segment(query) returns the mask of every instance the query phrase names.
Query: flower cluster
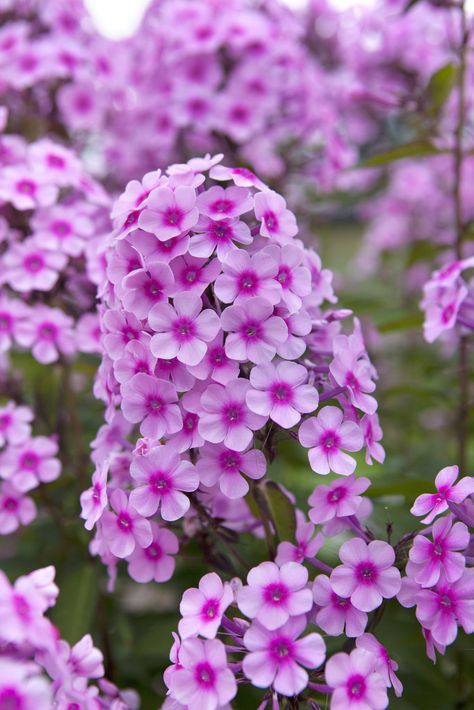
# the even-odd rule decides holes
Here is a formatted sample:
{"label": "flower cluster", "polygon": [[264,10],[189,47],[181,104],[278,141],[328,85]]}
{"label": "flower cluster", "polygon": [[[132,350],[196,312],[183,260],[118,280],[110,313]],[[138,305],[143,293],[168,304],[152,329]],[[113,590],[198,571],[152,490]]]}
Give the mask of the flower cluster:
{"label": "flower cluster", "polygon": [[103,287],[102,324],[103,357],[95,392],[107,402],[106,422],[93,443],[95,470],[92,487],[82,495],[83,513],[88,529],[98,528],[92,547],[112,569],[120,558],[128,561],[130,575],[139,581],[170,578],[179,541],[164,525],[188,516],[205,514],[228,517],[217,509],[226,499],[238,502],[243,527],[258,524],[244,498],[265,475],[279,440],[293,437],[309,449],[309,463],[316,473],[334,472],[345,476],[352,503],[341,504],[341,512],[356,509],[365,483],[351,479],[357,461],[347,453],[366,449],[367,462],[384,459],[373,391],[376,373],[366,353],[358,321],[348,336],[341,328],[350,312],[324,306],[324,300],[334,304],[330,273],[322,268],[318,256],[296,239],[297,224],[284,199],[246,169],[223,167],[219,157],[198,159],[146,175],[142,183],[133,180],[114,206],[115,232],[108,255],[107,282]]}
{"label": "flower cluster", "polygon": [[21,526],[29,525],[35,518],[37,513],[34,501],[27,493],[35,489],[42,483],[48,483],[57,479],[61,470],[61,463],[57,457],[58,447],[55,437],[31,436],[31,423],[34,417],[32,410],[26,406],[17,406],[11,401],[0,408],[0,478],[3,479],[0,485],[0,535],[5,535],[13,532]]}
{"label": "flower cluster", "polygon": [[55,567],[46,567],[20,577],[12,585],[4,573],[0,572],[0,708],[29,708],[37,710],[49,710],[53,707],[64,708],[88,708],[95,710],[106,708],[117,710],[137,710],[138,699],[133,691],[122,691],[104,678],[103,654],[93,645],[92,637],[88,634],[71,647],[68,643],[60,638],[58,631],[45,614],[55,605],[59,591],[54,581]]}
{"label": "flower cluster", "polygon": [[472,286],[470,282],[465,280],[462,275],[465,270],[471,269],[474,265],[474,257],[470,257],[460,261],[456,261],[433,273],[430,279],[424,286],[424,294],[421,306],[425,313],[424,331],[425,339],[430,343],[457,326],[464,332],[471,332],[474,328],[474,319],[473,315],[474,303],[472,296]]}

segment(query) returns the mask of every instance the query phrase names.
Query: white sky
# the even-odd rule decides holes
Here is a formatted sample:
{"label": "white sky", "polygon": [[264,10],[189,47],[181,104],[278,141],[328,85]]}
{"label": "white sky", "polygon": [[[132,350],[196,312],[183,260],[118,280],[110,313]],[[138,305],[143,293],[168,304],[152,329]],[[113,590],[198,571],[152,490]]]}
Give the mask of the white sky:
{"label": "white sky", "polygon": [[[98,30],[112,39],[118,39],[132,35],[136,30],[143,14],[150,0],[85,0],[86,5]],[[356,5],[372,5],[375,0],[330,0],[335,7],[343,9]],[[292,7],[304,7],[307,0],[284,0],[285,3]]]}

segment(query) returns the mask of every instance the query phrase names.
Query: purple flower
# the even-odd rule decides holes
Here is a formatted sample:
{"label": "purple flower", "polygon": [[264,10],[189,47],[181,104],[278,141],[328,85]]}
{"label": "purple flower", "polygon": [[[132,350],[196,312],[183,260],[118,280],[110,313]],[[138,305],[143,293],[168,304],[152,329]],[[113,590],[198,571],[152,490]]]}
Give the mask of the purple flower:
{"label": "purple flower", "polygon": [[215,638],[223,616],[229,605],[233,602],[234,596],[231,586],[227,581],[224,585],[216,573],[210,573],[203,576],[199,583],[199,588],[190,588],[184,592],[180,605],[180,612],[183,617],[179,623],[178,630],[181,638],[185,639],[191,636],[201,635],[208,639]]}
{"label": "purple flower", "polygon": [[94,234],[94,225],[92,220],[80,212],[77,206],[57,205],[48,209],[38,210],[32,219],[32,225],[37,243],[47,250],[58,251],[73,257],[78,257],[83,253],[86,240]]}
{"label": "purple flower", "polygon": [[223,445],[206,444],[201,450],[196,466],[201,482],[208,487],[218,483],[222,493],[231,499],[243,498],[249,492],[249,484],[242,474],[253,479],[259,479],[265,475],[266,469],[266,461],[264,453],[256,449],[240,453]]}
{"label": "purple flower", "polygon": [[229,333],[225,343],[225,352],[229,358],[242,362],[249,360],[257,365],[271,360],[275,355],[278,346],[286,341],[288,337],[288,329],[282,318],[273,315],[273,307],[269,302],[261,298],[257,297],[248,299],[244,304],[227,307],[223,312],[221,318],[221,323],[223,330]]}
{"label": "purple flower", "polygon": [[282,287],[277,280],[278,270],[278,262],[274,255],[263,250],[258,252],[252,256],[242,248],[229,254],[223,263],[223,273],[217,277],[215,284],[215,292],[218,298],[225,303],[241,303],[258,296],[274,306],[280,302],[282,295]]}
{"label": "purple flower", "polygon": [[298,638],[306,628],[306,620],[305,615],[290,619],[278,629],[269,630],[255,620],[244,636],[244,643],[249,652],[243,659],[243,671],[254,686],[261,688],[272,687],[277,693],[289,697],[298,695],[308,684],[308,674],[301,666],[311,669],[317,668],[324,662],[326,651],[324,641],[318,633],[312,633],[302,638]]}
{"label": "purple flower", "polygon": [[275,278],[281,287],[281,297],[282,301],[290,313],[294,313],[300,310],[303,304],[303,298],[307,296],[311,293],[311,274],[308,268],[302,265],[305,254],[304,250],[300,247],[293,244],[286,244],[281,247],[274,245],[269,246],[264,249],[263,253],[271,255],[278,264],[278,271]]}
{"label": "purple flower", "polygon": [[25,348],[31,349],[32,353],[36,360],[42,364],[49,364],[58,360],[60,355],[69,356],[75,352],[75,341],[73,327],[73,320],[59,309],[45,306],[38,304],[31,310],[30,317],[22,321],[17,325],[15,334],[18,344]]}
{"label": "purple flower", "polygon": [[369,394],[375,390],[375,384],[372,380],[374,373],[373,367],[365,356],[360,357],[361,352],[365,352],[362,340],[358,337],[358,333],[350,336],[339,335],[334,340],[334,358],[330,365],[330,372],[336,383],[342,387],[346,387],[353,406],[368,414],[373,414],[377,408],[377,402],[374,397]]}
{"label": "purple flower", "polygon": [[210,283],[214,281],[222,269],[220,263],[217,259],[206,260],[187,255],[174,258],[171,265],[175,280],[174,295],[187,291],[191,292],[196,296],[201,296]]}
{"label": "purple flower", "polygon": [[159,508],[163,520],[173,521],[182,517],[190,507],[189,499],[182,491],[191,492],[197,489],[200,481],[194,466],[188,461],[182,460],[172,444],[166,444],[162,446],[155,446],[148,454],[133,458],[130,469],[130,473],[133,479],[140,485],[130,493],[130,502],[140,514],[149,517],[155,514]]}
{"label": "purple flower", "polygon": [[437,493],[431,494],[423,494],[417,497],[410,512],[415,516],[427,515],[421,522],[426,524],[430,524],[436,516],[448,510],[448,506],[449,502],[456,503],[461,503],[470,495],[474,492],[474,477],[464,477],[458,483],[454,485],[459,473],[459,466],[450,466],[442,469],[437,475],[435,479],[435,484]]}
{"label": "purple flower", "polygon": [[3,263],[5,271],[4,279],[14,290],[23,293],[31,290],[50,291],[57,282],[60,271],[65,267],[67,259],[62,253],[56,250],[52,251],[45,249],[37,237],[31,237],[20,243],[13,244],[3,258]]}
{"label": "purple flower", "polygon": [[50,685],[44,676],[40,674],[40,668],[32,663],[5,657],[0,659],[0,708],[21,708],[27,710],[49,710],[52,706],[52,695]]}
{"label": "purple flower", "polygon": [[339,556],[343,564],[335,568],[331,574],[330,579],[331,586],[335,593],[344,598],[349,598],[354,606],[361,611],[369,612],[379,607],[384,598],[391,598],[397,595],[401,586],[401,578],[399,570],[394,567],[395,555],[393,548],[388,544],[382,541],[376,540],[367,544],[359,538],[354,538],[343,543],[339,551]]}
{"label": "purple flower", "polygon": [[215,639],[204,641],[192,638],[182,642],[179,651],[179,664],[173,673],[168,675],[167,679],[172,697],[186,707],[201,707],[206,710],[215,710],[226,705],[235,697],[237,690],[237,685],[232,671],[228,668],[225,648],[222,642]]}
{"label": "purple flower", "polygon": [[266,190],[255,195],[255,216],[261,221],[260,234],[265,237],[274,238],[280,243],[284,243],[288,241],[297,234],[298,230],[294,214],[287,209],[285,199],[277,193],[271,190]]}
{"label": "purple flower", "polygon": [[146,548],[152,543],[153,537],[150,522],[138,513],[124,491],[117,489],[110,495],[110,502],[114,512],[105,512],[102,517],[101,524],[105,540],[112,554],[120,558],[129,557],[134,551],[136,546]]}
{"label": "purple flower", "polygon": [[36,506],[33,500],[22,493],[9,481],[5,481],[0,488],[0,535],[7,535],[17,530],[21,525],[27,526],[36,518],[37,512]]}
{"label": "purple flower", "polygon": [[354,458],[344,453],[343,450],[354,451],[361,450],[363,443],[363,437],[360,427],[354,422],[349,420],[343,421],[343,413],[339,408],[332,406],[325,406],[316,417],[312,417],[303,422],[299,429],[299,441],[304,447],[309,448],[308,456],[311,467],[316,473],[327,475],[331,471],[343,475],[351,475],[356,467],[356,462]]}
{"label": "purple flower", "polygon": [[28,440],[19,446],[7,448],[0,457],[1,471],[1,477],[11,481],[19,491],[26,492],[36,488],[41,482],[46,483],[57,479],[61,471],[61,463],[56,457],[58,450],[58,444],[51,438],[40,436]]}
{"label": "purple flower", "polygon": [[160,261],[150,261],[146,262],[146,267],[141,269],[137,269],[126,275],[122,280],[121,287],[123,293],[122,298],[123,303],[126,309],[133,313],[137,318],[142,319],[147,318],[152,307],[156,304],[163,301],[172,294],[174,285],[174,275],[169,266]]}
{"label": "purple flower", "polygon": [[19,577],[12,586],[4,573],[0,570],[0,617],[2,621],[1,634],[3,642],[20,645],[26,642],[34,645],[38,650],[56,646],[56,631],[51,624],[43,615],[48,606],[43,594],[37,587],[34,580],[28,576]]}
{"label": "purple flower", "polygon": [[12,347],[14,336],[17,326],[20,322],[28,317],[30,311],[26,305],[19,301],[10,299],[0,293],[0,353],[6,352]]}
{"label": "purple flower", "polygon": [[106,352],[114,360],[121,356],[127,344],[133,340],[143,340],[142,328],[139,320],[132,314],[115,310],[108,310],[105,314],[102,322],[104,333],[103,341]]}
{"label": "purple flower", "polygon": [[151,337],[149,336],[142,341],[134,340],[127,343],[123,352],[122,356],[115,360],[113,364],[113,368],[115,377],[120,384],[128,382],[135,374],[142,373],[149,375],[156,374],[159,378],[159,374],[155,370],[157,360],[152,354],[150,350],[150,343]]}
{"label": "purple flower", "polygon": [[416,595],[416,617],[423,627],[429,630],[434,641],[444,646],[453,643],[457,635],[457,627],[458,623],[467,634],[474,633],[474,569],[466,569],[463,574],[456,582],[452,583],[442,580],[432,589],[421,589]]}
{"label": "purple flower", "polygon": [[314,581],[313,586],[313,599],[318,608],[315,616],[315,620],[318,626],[331,636],[340,636],[344,631],[345,626],[345,635],[351,638],[359,636],[364,632],[367,625],[368,619],[367,613],[358,609],[351,603],[350,599],[338,596],[332,589],[330,579],[325,575],[318,575]]}
{"label": "purple flower", "polygon": [[0,447],[5,445],[7,442],[13,445],[18,445],[24,443],[31,435],[31,422],[34,417],[33,413],[29,407],[25,406],[17,406],[14,401],[10,401],[5,405],[0,408]]}
{"label": "purple flower", "polygon": [[196,207],[196,197],[195,190],[188,186],[179,186],[174,190],[164,185],[151,191],[147,199],[145,208],[141,213],[138,219],[138,224],[142,229],[155,235],[159,240],[164,241],[178,236],[195,225],[198,220],[199,213]]}
{"label": "purple flower", "polygon": [[305,559],[313,559],[324,544],[324,536],[320,533],[315,534],[315,527],[310,523],[306,521],[301,512],[297,511],[297,523],[295,536],[296,538],[296,545],[286,541],[282,542],[278,545],[277,554],[274,561],[280,566],[287,562],[293,561],[294,562],[303,563]]}
{"label": "purple flower", "polygon": [[161,528],[156,522],[151,522],[151,528],[153,537],[151,544],[146,547],[136,547],[132,554],[127,558],[128,564],[128,572],[131,578],[140,583],[147,583],[153,581],[160,583],[168,581],[173,575],[175,568],[175,561],[173,556],[177,554],[179,549],[178,539],[175,534],[166,528]]}
{"label": "purple flower", "polygon": [[314,490],[308,500],[309,505],[312,507],[309,513],[309,517],[313,523],[318,524],[324,523],[336,517],[338,518],[355,515],[362,501],[361,493],[365,492],[370,485],[370,480],[365,477],[356,478],[353,474],[343,480],[337,479],[328,485],[318,485]]}
{"label": "purple flower", "polygon": [[226,256],[230,254],[235,255],[238,250],[234,242],[246,245],[252,243],[253,239],[251,235],[249,227],[242,221],[235,219],[228,219],[217,221],[205,217],[201,217],[198,223],[194,228],[194,236],[191,237],[189,243],[189,252],[193,257],[208,258],[216,251],[217,256],[220,262],[225,260]]}
{"label": "purple flower", "polygon": [[349,654],[339,653],[332,656],[326,663],[325,674],[327,684],[334,689],[331,698],[330,710],[383,710],[388,707],[389,702],[385,683],[381,674],[375,670],[376,666],[376,660],[373,654],[358,647]]}
{"label": "purple flower", "polygon": [[467,526],[461,522],[453,522],[451,517],[447,516],[436,521],[433,526],[432,534],[433,540],[422,534],[416,535],[409,553],[409,560],[406,567],[407,576],[414,578],[417,583],[424,587],[431,587],[435,585],[442,575],[449,582],[454,582],[462,576],[466,563],[464,555],[456,550],[465,550],[469,543],[470,535]]}
{"label": "purple flower", "polygon": [[58,188],[49,180],[26,165],[19,165],[3,168],[0,178],[0,199],[4,202],[10,202],[18,210],[22,211],[35,209],[39,207],[46,207],[51,205],[56,201],[58,193]]}
{"label": "purple flower", "polygon": [[237,187],[222,188],[221,186],[214,186],[198,195],[197,200],[197,206],[202,214],[216,221],[235,218],[249,211],[253,208],[253,199],[251,194],[248,189]]}
{"label": "purple flower", "polygon": [[356,647],[361,648],[374,655],[376,662],[375,670],[383,676],[386,687],[393,687],[397,697],[401,697],[403,690],[403,686],[395,673],[398,669],[398,664],[391,659],[385,647],[370,633],[365,633],[357,638]]}
{"label": "purple flower", "polygon": [[141,422],[140,427],[141,435],[159,440],[165,434],[169,435],[179,431],[182,425],[181,413],[177,404],[178,399],[175,387],[170,383],[142,373],[138,373],[122,386],[122,410],[125,417],[128,421],[135,423]]}
{"label": "purple flower", "polygon": [[223,442],[230,449],[237,451],[243,451],[250,445],[253,436],[252,432],[261,428],[266,423],[266,418],[249,411],[245,403],[246,394],[250,386],[248,380],[238,378],[227,383],[225,387],[218,384],[210,384],[202,395],[201,400],[202,411],[199,423],[199,432],[205,440],[215,444]]}
{"label": "purple flower", "polygon": [[80,498],[81,506],[81,516],[85,521],[85,529],[92,530],[94,526],[101,517],[108,504],[107,488],[108,462],[101,462],[97,467],[92,477],[92,486],[81,494]]}
{"label": "purple flower", "polygon": [[309,413],[314,411],[317,407],[319,399],[318,392],[312,385],[306,384],[308,377],[307,369],[303,366],[292,362],[281,362],[276,365],[269,363],[253,367],[250,373],[250,383],[252,387],[247,393],[246,398],[247,405],[255,413],[268,417],[284,428],[290,428],[296,425],[301,419],[301,413]]}
{"label": "purple flower", "polygon": [[193,366],[198,364],[204,357],[207,351],[207,343],[215,338],[219,330],[220,323],[217,314],[211,309],[202,310],[202,302],[200,298],[191,294],[183,293],[174,297],[174,307],[167,303],[157,304],[151,310],[148,317],[148,322],[154,333],[151,340],[151,350],[156,357],[168,359],[175,357],[184,364]]}
{"label": "purple flower", "polygon": [[304,614],[312,608],[312,593],[306,586],[308,579],[308,571],[301,565],[294,562],[285,563],[279,568],[275,563],[267,561],[250,570],[247,577],[248,585],[240,588],[237,594],[237,602],[240,610],[251,619],[257,618],[264,627],[270,630],[280,627],[291,617]]}
{"label": "purple flower", "polygon": [[229,359],[226,354],[223,342],[223,334],[221,330],[214,340],[209,343],[206,354],[199,364],[191,367],[188,369],[197,379],[202,380],[211,379],[220,384],[225,385],[230,381],[238,377],[239,373],[239,364],[234,360]]}
{"label": "purple flower", "polygon": [[378,462],[383,463],[385,459],[385,451],[379,442],[382,438],[383,434],[377,414],[365,414],[360,420],[360,424],[364,438],[364,446],[366,450],[365,458],[367,465],[372,465],[372,458]]}

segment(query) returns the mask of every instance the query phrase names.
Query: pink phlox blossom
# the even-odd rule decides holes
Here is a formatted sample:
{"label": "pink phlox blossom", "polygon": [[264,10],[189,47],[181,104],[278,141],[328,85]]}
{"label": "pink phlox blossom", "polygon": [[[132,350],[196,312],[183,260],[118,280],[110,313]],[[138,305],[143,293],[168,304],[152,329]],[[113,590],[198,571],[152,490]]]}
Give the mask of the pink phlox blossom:
{"label": "pink phlox blossom", "polygon": [[332,589],[330,579],[325,575],[318,575],[313,582],[313,597],[316,607],[315,621],[320,628],[331,636],[339,636],[345,631],[346,636],[352,638],[360,636],[364,631],[367,625],[368,617],[367,613],[355,607],[349,599],[337,595]]}
{"label": "pink phlox blossom", "polygon": [[196,466],[201,482],[208,487],[218,483],[222,493],[232,500],[241,498],[249,492],[249,485],[245,477],[253,479],[261,479],[266,473],[266,461],[264,453],[256,449],[239,452],[228,448],[221,444],[206,444],[201,450]]}
{"label": "pink phlox blossom", "polygon": [[179,547],[178,539],[172,531],[159,526],[156,522],[151,522],[152,536],[153,534],[152,542],[146,547],[136,547],[133,553],[127,558],[128,564],[128,573],[133,580],[140,583],[147,583],[153,581],[160,583],[168,581],[173,575],[175,568],[175,561],[174,556],[178,553]]}
{"label": "pink phlox blossom", "polygon": [[343,451],[359,451],[363,445],[363,436],[360,427],[353,421],[345,420],[342,410],[333,406],[324,406],[316,417],[311,417],[303,422],[299,429],[299,441],[305,448],[309,448],[308,456],[311,467],[316,473],[325,475],[331,471],[343,475],[351,475],[356,468],[356,460]]}
{"label": "pink phlox blossom", "polygon": [[388,707],[389,702],[383,676],[376,669],[376,660],[373,654],[361,648],[356,648],[350,654],[338,653],[332,656],[326,663],[325,674],[327,684],[334,689],[331,697],[330,710],[383,710]]}
{"label": "pink phlox blossom", "polygon": [[403,686],[395,673],[398,669],[398,664],[391,659],[385,647],[377,640],[373,634],[366,633],[358,637],[356,643],[356,648],[360,648],[364,649],[375,656],[377,660],[376,667],[376,671],[380,673],[384,678],[387,687],[393,687],[396,696],[401,697],[403,690]]}
{"label": "pink phlox blossom", "polygon": [[273,315],[273,306],[265,299],[257,297],[246,300],[244,304],[231,306],[224,310],[221,317],[222,329],[228,333],[225,343],[225,352],[229,358],[242,362],[249,360],[256,364],[261,364],[270,360],[275,356],[277,347],[285,342],[288,337],[288,329],[282,318]]}
{"label": "pink phlox blossom", "polygon": [[140,515],[123,490],[117,489],[110,495],[110,503],[114,512],[106,511],[101,517],[101,527],[106,542],[112,554],[120,558],[125,558],[132,554],[136,546],[147,547],[152,543],[153,537],[150,522]]}
{"label": "pink phlox blossom", "polygon": [[470,535],[467,526],[461,522],[453,522],[450,515],[437,520],[434,524],[432,530],[432,540],[427,536],[420,534],[415,536],[409,555],[409,560],[406,567],[406,574],[424,587],[432,587],[443,577],[449,582],[454,582],[462,576],[466,563],[465,558],[461,551],[465,550],[469,543]]}
{"label": "pink phlox blossom", "polygon": [[436,516],[448,510],[449,502],[457,504],[462,503],[466,498],[474,493],[474,477],[467,476],[463,478],[455,484],[455,482],[459,474],[459,469],[456,465],[443,468],[436,476],[435,481],[436,493],[430,494],[423,494],[417,497],[412,507],[410,512],[414,515],[418,516],[425,515],[421,522],[429,524],[434,520]]}
{"label": "pink phlox blossom", "polygon": [[199,583],[199,587],[187,589],[184,593],[180,605],[180,611],[182,618],[179,623],[178,630],[182,640],[193,636],[200,635],[208,639],[215,638],[224,613],[234,599],[234,594],[229,583],[222,583],[217,573],[210,573],[203,576]]}
{"label": "pink phlox blossom", "polygon": [[138,225],[144,230],[153,234],[162,241],[178,236],[193,227],[198,221],[199,212],[196,206],[196,194],[194,188],[187,186],[178,186],[174,191],[165,184],[152,190],[146,200],[145,208],[138,217]]}
{"label": "pink phlox blossom", "polygon": [[217,277],[214,288],[217,297],[225,303],[232,303],[241,304],[250,299],[258,296],[270,304],[275,305],[279,303],[282,297],[282,286],[277,279],[279,271],[279,265],[277,260],[278,254],[267,253],[263,250],[251,255],[243,249],[239,249],[228,254],[222,265],[222,273]]}
{"label": "pink phlox blossom", "polygon": [[294,561],[294,562],[303,563],[305,559],[310,559],[315,557],[324,544],[324,537],[320,532],[316,533],[314,525],[306,521],[303,515],[297,510],[297,522],[295,536],[295,544],[286,541],[279,543],[275,560],[276,564],[280,566],[287,562]]}
{"label": "pink phlox blossom", "polygon": [[37,487],[41,483],[45,483],[53,481],[59,477],[61,470],[61,462],[56,458],[59,449],[56,441],[52,437],[38,436],[32,438],[17,446],[8,447],[0,456],[1,469],[0,474],[3,478],[9,480],[20,492],[27,492]]}
{"label": "pink phlox blossom", "polygon": [[143,373],[137,373],[122,386],[122,410],[126,419],[134,424],[140,422],[140,431],[143,436],[159,439],[163,436],[175,433],[182,428],[182,416],[177,403],[178,399],[175,387],[170,383]]}
{"label": "pink phlox blossom", "polygon": [[356,478],[354,474],[342,480],[340,479],[333,481],[328,485],[318,485],[314,490],[308,500],[310,507],[309,516],[312,522],[316,524],[324,523],[335,517],[339,518],[349,516],[355,515],[362,501],[361,493],[364,493],[370,485],[370,480],[365,477]]}

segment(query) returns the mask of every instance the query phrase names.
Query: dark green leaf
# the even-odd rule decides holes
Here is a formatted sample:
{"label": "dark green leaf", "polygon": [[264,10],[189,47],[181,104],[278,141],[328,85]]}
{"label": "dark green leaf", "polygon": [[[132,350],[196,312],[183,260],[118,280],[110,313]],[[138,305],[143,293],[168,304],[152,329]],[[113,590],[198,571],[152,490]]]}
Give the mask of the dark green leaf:
{"label": "dark green leaf", "polygon": [[377,167],[390,164],[395,161],[407,158],[416,157],[423,157],[437,155],[445,153],[445,150],[441,150],[428,141],[420,140],[395,147],[377,155],[375,155],[361,162],[357,167]]}
{"label": "dark green leaf", "polygon": [[415,328],[419,329],[423,322],[423,314],[421,313],[411,313],[387,322],[378,324],[378,330],[383,333],[403,331],[409,330]]}
{"label": "dark green leaf", "polygon": [[265,486],[265,495],[275,528],[280,541],[294,541],[296,530],[296,521],[295,508],[293,504],[280,487],[274,481],[268,481]]}
{"label": "dark green leaf", "polygon": [[448,98],[455,84],[457,73],[457,68],[453,63],[449,63],[436,71],[431,77],[426,89],[426,96],[428,104],[428,111],[434,115],[438,114],[441,109]]}
{"label": "dark green leaf", "polygon": [[62,637],[72,644],[76,642],[94,627],[92,622],[96,607],[98,591],[98,575],[96,567],[89,562],[71,571],[58,581],[61,591],[56,605],[52,613],[53,622],[59,627]]}
{"label": "dark green leaf", "polygon": [[367,492],[367,496],[374,498],[384,496],[400,495],[404,496],[410,501],[423,493],[429,492],[432,487],[428,482],[422,479],[407,479],[383,484],[377,484],[370,487]]}

